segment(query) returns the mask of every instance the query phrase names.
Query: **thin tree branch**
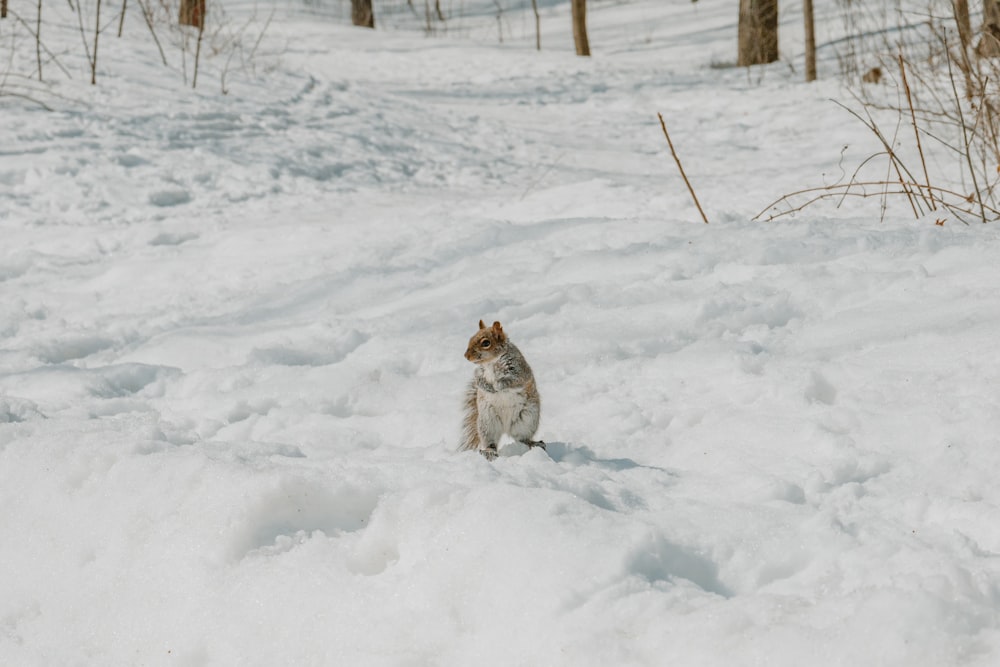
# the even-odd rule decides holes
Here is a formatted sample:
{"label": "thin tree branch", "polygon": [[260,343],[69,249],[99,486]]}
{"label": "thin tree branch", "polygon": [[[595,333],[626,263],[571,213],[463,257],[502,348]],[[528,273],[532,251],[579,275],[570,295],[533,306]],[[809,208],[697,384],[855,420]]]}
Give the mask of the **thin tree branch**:
{"label": "thin tree branch", "polygon": [[985,206],[980,193],[974,168],[971,160],[970,149],[970,143],[962,109],[962,103],[957,90],[952,68],[951,59],[948,57],[947,62],[949,78],[957,110],[965,148],[965,155],[970,172],[970,176],[973,182],[974,195],[980,204],[981,219],[983,223],[987,222]]}
{"label": "thin tree branch", "polygon": [[42,80],[42,71],[41,48],[41,40],[40,38],[41,24],[42,0],[38,0],[37,9],[36,43],[36,55],[38,70],[38,78],[41,83]]}
{"label": "thin tree branch", "polygon": [[17,12],[10,10],[8,14],[20,23],[28,32],[28,33],[36,38],[36,45],[40,45],[41,49],[49,56],[51,62],[54,62],[59,68],[69,79],[73,78],[71,72],[60,62],[58,58],[40,39],[40,33],[36,27],[31,25],[26,19],[20,16]]}
{"label": "thin tree branch", "polygon": [[[793,197],[821,193],[802,205],[768,216],[767,221],[802,210],[811,204],[823,199],[835,196],[841,197],[845,195],[844,191],[852,187],[877,187],[882,189],[878,192],[857,191],[847,192],[846,195],[861,198],[869,198],[884,194],[897,195],[906,195],[908,190],[888,191],[888,186],[899,184],[889,181],[865,181],[807,188],[784,195],[766,206],[753,219],[758,220],[770,210],[783,203],[788,203]],[[951,212],[960,211],[967,214],[971,212],[960,208],[960,204],[948,202],[947,197],[951,198],[956,202],[973,203],[967,195],[946,188],[924,184],[912,183],[910,187],[920,187],[932,190],[937,194],[938,201]],[[1000,211],[979,202],[983,209],[1000,219]]]}
{"label": "thin tree branch", "polygon": [[145,22],[158,49],[164,66],[169,66],[165,53],[156,34],[152,19],[152,11],[142,0],[138,0]]}
{"label": "thin tree branch", "polygon": [[94,50],[94,56],[91,65],[91,84],[96,86],[96,73],[98,54],[98,46],[100,30],[100,20],[101,0],[97,0],[95,25]]}
{"label": "thin tree branch", "polygon": [[[906,70],[902,53],[899,53],[898,58],[902,80],[910,113],[918,150],[924,174],[924,179],[928,184],[930,181],[917,123],[913,105],[910,87],[907,80]],[[936,211],[936,207],[932,190],[928,190],[931,209]]]}
{"label": "thin tree branch", "polygon": [[680,160],[675,150],[666,127],[662,114],[658,113],[658,117],[672,155],[677,165],[683,179],[705,224],[710,224],[698,200],[694,190],[684,171]]}

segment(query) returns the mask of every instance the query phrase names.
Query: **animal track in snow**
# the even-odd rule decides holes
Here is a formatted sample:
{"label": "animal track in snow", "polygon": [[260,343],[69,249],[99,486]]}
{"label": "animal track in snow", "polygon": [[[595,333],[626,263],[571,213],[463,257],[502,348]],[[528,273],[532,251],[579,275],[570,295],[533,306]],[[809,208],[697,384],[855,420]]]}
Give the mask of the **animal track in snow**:
{"label": "animal track in snow", "polygon": [[819,403],[827,405],[834,405],[837,395],[837,389],[822,374],[815,370],[811,372],[809,382],[804,393],[805,398],[811,403]]}
{"label": "animal track in snow", "polygon": [[60,364],[68,361],[84,358],[115,346],[117,341],[104,336],[92,334],[63,336],[59,339],[40,344],[35,349],[34,353],[37,358],[48,364]]}
{"label": "animal track in snow", "polygon": [[159,207],[171,207],[189,203],[193,199],[189,191],[180,189],[173,189],[171,190],[160,190],[150,193],[148,199],[150,204]]}
{"label": "animal track in snow", "polygon": [[626,567],[629,572],[645,579],[651,583],[681,579],[689,581],[703,590],[725,597],[732,597],[733,592],[719,580],[717,565],[706,557],[689,548],[672,543],[659,534],[650,537],[648,541],[633,549],[626,561]]}
{"label": "animal track in snow", "polygon": [[133,363],[122,363],[90,369],[82,369],[67,365],[53,365],[40,367],[32,370],[0,377],[0,391],[14,393],[20,398],[37,402],[47,414],[51,409],[77,406],[88,399],[119,399],[133,396],[141,393],[147,397],[160,394],[166,382],[180,375],[180,370],[171,367]]}
{"label": "animal track in snow", "polygon": [[248,363],[270,364],[284,366],[310,366],[317,367],[339,363],[369,339],[368,335],[356,330],[351,330],[334,341],[319,341],[307,344],[303,347],[299,345],[281,344],[255,348],[248,354]]}
{"label": "animal track in snow", "polygon": [[377,490],[346,485],[338,488],[331,488],[321,483],[294,478],[287,478],[271,491],[262,495],[252,507],[232,542],[232,553],[236,561],[255,554],[261,555],[278,553],[292,547],[317,531],[332,537],[360,530],[366,526],[378,502],[379,495]]}
{"label": "animal track in snow", "polygon": [[33,402],[26,400],[13,397],[0,396],[0,424],[9,423],[18,423],[34,419],[45,417]]}
{"label": "animal track in snow", "polygon": [[177,246],[189,241],[199,239],[199,234],[193,232],[179,233],[161,232],[147,243],[151,246]]}

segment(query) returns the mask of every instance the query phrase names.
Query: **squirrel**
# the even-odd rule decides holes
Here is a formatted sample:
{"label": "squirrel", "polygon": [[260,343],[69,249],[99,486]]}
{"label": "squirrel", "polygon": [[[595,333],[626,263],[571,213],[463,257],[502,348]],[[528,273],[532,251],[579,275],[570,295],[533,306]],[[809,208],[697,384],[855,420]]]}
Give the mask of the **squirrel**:
{"label": "squirrel", "polygon": [[545,448],[545,442],[532,440],[538,426],[540,415],[540,399],[531,368],[517,347],[508,338],[498,321],[488,328],[480,319],[478,332],[471,337],[465,355],[466,359],[477,365],[466,392],[462,450],[477,450],[490,461],[498,456],[497,443],[504,433],[528,446]]}

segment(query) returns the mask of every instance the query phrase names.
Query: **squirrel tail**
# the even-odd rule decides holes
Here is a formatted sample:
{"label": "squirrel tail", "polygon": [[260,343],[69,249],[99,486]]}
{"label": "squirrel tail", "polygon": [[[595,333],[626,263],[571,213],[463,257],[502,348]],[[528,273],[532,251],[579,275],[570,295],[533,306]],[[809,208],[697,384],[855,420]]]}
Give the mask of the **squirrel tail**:
{"label": "squirrel tail", "polygon": [[480,448],[478,426],[477,390],[474,383],[470,383],[467,389],[465,399],[465,410],[463,422],[461,450],[476,450]]}

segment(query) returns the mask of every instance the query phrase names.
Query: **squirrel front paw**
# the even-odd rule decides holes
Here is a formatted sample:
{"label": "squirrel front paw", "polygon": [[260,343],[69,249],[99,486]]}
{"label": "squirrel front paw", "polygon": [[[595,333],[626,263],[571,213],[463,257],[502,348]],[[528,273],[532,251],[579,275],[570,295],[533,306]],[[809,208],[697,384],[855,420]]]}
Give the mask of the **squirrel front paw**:
{"label": "squirrel front paw", "polygon": [[498,452],[497,447],[494,443],[488,446],[479,450],[480,454],[481,454],[489,461],[495,460],[498,456]]}

